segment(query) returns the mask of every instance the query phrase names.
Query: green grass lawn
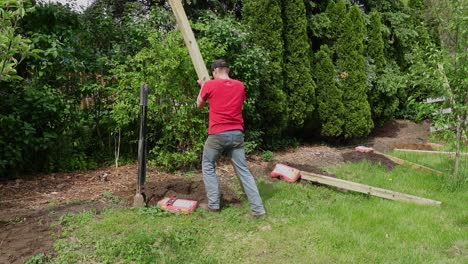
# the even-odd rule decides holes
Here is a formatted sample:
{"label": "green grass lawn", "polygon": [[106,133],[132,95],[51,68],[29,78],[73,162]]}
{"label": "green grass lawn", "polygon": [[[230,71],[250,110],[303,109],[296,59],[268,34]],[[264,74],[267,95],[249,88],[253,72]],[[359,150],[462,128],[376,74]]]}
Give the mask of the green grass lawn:
{"label": "green grass lawn", "polygon": [[308,184],[290,184],[280,181],[272,183],[259,179],[259,188],[269,214],[265,220],[250,220],[245,215],[249,213],[248,206],[226,208],[219,215],[198,210],[190,216],[168,214],[157,208],[141,209],[109,209],[98,215],[91,211],[63,217],[59,223],[64,228],[55,246],[58,256],[50,261],[58,263],[271,263],[468,263],[468,193],[464,187],[449,192],[444,186],[444,177],[400,166],[389,172],[382,167],[365,162],[349,164],[326,169],[341,178],[442,201],[442,207],[419,205],[389,200]]}

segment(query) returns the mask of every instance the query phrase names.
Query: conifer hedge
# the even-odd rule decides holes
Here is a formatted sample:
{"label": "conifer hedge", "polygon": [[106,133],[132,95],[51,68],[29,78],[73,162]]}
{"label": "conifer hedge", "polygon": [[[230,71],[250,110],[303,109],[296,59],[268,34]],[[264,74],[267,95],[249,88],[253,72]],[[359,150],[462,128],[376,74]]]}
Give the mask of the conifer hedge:
{"label": "conifer hedge", "polygon": [[266,136],[277,136],[283,131],[287,124],[287,106],[285,93],[283,91],[283,53],[284,45],[282,36],[283,28],[283,21],[281,15],[281,4],[280,0],[248,0],[243,2],[243,21],[250,27],[255,43],[266,50],[268,54],[268,64],[264,65],[264,74],[262,77],[260,85],[260,99],[258,103],[258,108],[260,113],[269,113],[263,115],[263,128]]}
{"label": "conifer hedge", "polygon": [[337,80],[337,75],[331,58],[332,52],[327,45],[322,45],[320,50],[316,55],[316,60],[315,73],[317,88],[316,87],[317,99],[317,105],[321,127],[321,135],[328,137],[338,137],[342,135],[344,122],[343,118],[344,116],[344,108],[342,100],[343,96],[343,92],[338,85]]}
{"label": "conifer hedge", "polygon": [[338,59],[337,64],[341,74],[341,83],[343,91],[343,103],[346,110],[344,116],[344,137],[348,138],[363,137],[368,135],[371,131],[373,127],[370,108],[367,98],[367,81],[364,58],[363,54],[364,50],[364,40],[366,33],[363,16],[361,11],[357,5],[354,5],[347,14],[343,23],[343,33],[339,39],[337,45]]}
{"label": "conifer hedge", "polygon": [[330,20],[331,26],[330,39],[332,43],[335,43],[338,38],[339,38],[341,34],[343,29],[343,25],[342,25],[347,12],[346,5],[344,1],[345,0],[340,0],[336,3],[335,4],[335,0],[330,0],[326,10],[325,12]]}
{"label": "conifer hedge", "polygon": [[311,76],[310,53],[310,46],[307,33],[307,21],[305,7],[303,0],[283,0],[284,41],[285,47],[284,62],[285,90],[287,97],[290,122],[291,127],[299,128],[303,126],[305,120],[311,117],[315,103],[315,84]]}

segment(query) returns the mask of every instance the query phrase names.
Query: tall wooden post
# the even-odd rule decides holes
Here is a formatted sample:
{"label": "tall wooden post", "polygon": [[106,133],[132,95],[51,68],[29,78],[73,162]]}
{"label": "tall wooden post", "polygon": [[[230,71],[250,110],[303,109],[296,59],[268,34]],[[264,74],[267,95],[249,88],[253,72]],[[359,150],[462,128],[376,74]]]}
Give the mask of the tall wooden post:
{"label": "tall wooden post", "polygon": [[198,77],[198,79],[204,82],[210,79],[207,69],[201,54],[197,43],[184,9],[180,0],[168,0],[171,6],[177,22],[179,28],[183,36],[185,43],[187,47]]}

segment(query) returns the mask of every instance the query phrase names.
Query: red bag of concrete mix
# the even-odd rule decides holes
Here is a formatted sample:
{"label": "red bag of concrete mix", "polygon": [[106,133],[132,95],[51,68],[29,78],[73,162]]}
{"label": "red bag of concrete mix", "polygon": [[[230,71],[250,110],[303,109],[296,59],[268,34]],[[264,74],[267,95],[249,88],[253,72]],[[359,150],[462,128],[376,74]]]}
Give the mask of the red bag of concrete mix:
{"label": "red bag of concrete mix", "polygon": [[373,148],[369,147],[362,146],[358,146],[354,149],[357,151],[362,153],[366,153],[373,152],[374,150]]}
{"label": "red bag of concrete mix", "polygon": [[194,200],[180,199],[176,197],[165,197],[157,203],[160,207],[167,211],[175,213],[187,214],[191,214],[197,207],[199,202]]}
{"label": "red bag of concrete mix", "polygon": [[300,172],[299,170],[289,166],[282,164],[276,164],[275,168],[274,169],[271,173],[271,177],[278,178],[278,177],[282,179],[287,182],[293,182],[297,181],[300,177]]}

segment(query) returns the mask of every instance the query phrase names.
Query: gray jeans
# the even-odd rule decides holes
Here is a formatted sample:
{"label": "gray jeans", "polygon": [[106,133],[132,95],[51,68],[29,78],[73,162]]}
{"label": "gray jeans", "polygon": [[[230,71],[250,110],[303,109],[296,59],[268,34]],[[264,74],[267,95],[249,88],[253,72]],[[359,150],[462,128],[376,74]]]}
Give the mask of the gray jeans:
{"label": "gray jeans", "polygon": [[227,154],[230,158],[243,186],[250,204],[253,214],[264,214],[265,210],[254,179],[246,164],[244,144],[244,134],[239,130],[232,130],[213,135],[209,135],[204,145],[202,165],[203,177],[204,182],[207,193],[208,203],[208,207],[212,209],[220,209],[220,197],[218,179],[216,172],[216,162],[223,152]]}

